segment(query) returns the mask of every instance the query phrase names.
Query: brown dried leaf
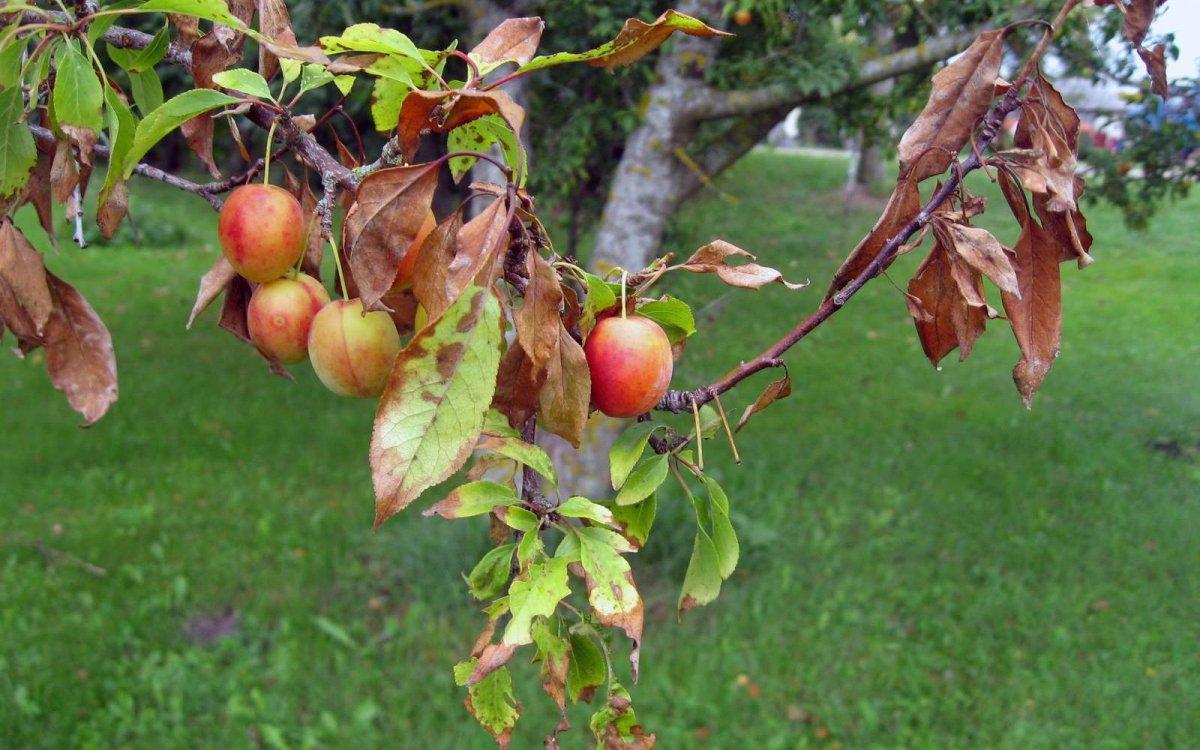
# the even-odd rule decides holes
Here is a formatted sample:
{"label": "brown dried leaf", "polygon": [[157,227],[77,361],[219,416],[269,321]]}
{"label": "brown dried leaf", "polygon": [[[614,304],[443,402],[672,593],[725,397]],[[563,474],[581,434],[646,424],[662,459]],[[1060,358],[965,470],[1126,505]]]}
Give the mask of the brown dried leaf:
{"label": "brown dried leaf", "polygon": [[303,215],[307,217],[308,227],[305,255],[302,267],[303,272],[320,280],[320,269],[323,256],[325,242],[322,233],[320,218],[317,212],[317,200],[311,188],[306,169],[303,180],[284,166],[285,183],[289,192],[300,202]]}
{"label": "brown dried leaf", "polygon": [[52,167],[56,151],[55,146],[38,141],[38,159],[15,207],[19,208],[27,204],[33,205],[41,226],[47,235],[53,247],[57,250],[57,241],[52,207],[51,176]]}
{"label": "brown dried leaf", "polygon": [[627,20],[617,37],[605,46],[608,50],[603,55],[587,60],[588,65],[610,69],[631,64],[662,45],[676,29],[695,37],[718,37],[733,36],[727,32],[712,28],[696,19],[674,10],[668,10],[651,23],[632,18]]}
{"label": "brown dried leaf", "polygon": [[118,397],[117,372],[111,337],[103,322],[84,298],[73,287],[52,274],[46,273],[54,303],[54,310],[45,328],[44,339],[47,367],[52,384],[65,394],[70,405],[85,418],[85,427],[93,424],[105,414]]}
{"label": "brown dried leaf", "polygon": [[528,252],[526,260],[529,281],[524,293],[522,305],[514,310],[513,315],[519,344],[526,352],[535,368],[544,369],[556,352],[559,343],[560,315],[563,298],[558,275],[546,260],[536,252]]}
{"label": "brown dried leaf", "polygon": [[[189,330],[196,319],[227,287],[238,274],[226,259],[224,255],[219,255],[208,272],[201,277],[196,299],[186,325]],[[224,309],[221,316],[224,317]]]}
{"label": "brown dried leaf", "polygon": [[1144,64],[1151,82],[1151,87],[1153,92],[1164,99],[1169,98],[1170,92],[1167,77],[1165,54],[1166,49],[1164,44],[1158,44],[1152,50],[1140,46],[1137,51]]}
{"label": "brown dried leaf", "polygon": [[356,282],[365,310],[389,309],[380,304],[382,298],[394,285],[399,265],[420,230],[431,204],[438,179],[437,163],[383,169],[368,175],[360,184],[355,202],[345,217],[343,229],[343,244],[349,268]]}
{"label": "brown dried leaf", "polygon": [[[1071,212],[1057,212],[1050,210],[1048,196],[1033,194],[1032,199],[1035,210],[1043,225],[1056,239],[1060,246],[1060,262],[1077,261],[1079,268],[1084,268],[1094,262],[1094,258],[1088,253],[1093,243],[1093,238],[1087,228],[1086,219],[1078,209]],[[1083,180],[1077,177],[1075,188],[1077,195],[1083,195]]]}
{"label": "brown dried leaf", "polygon": [[228,331],[245,343],[252,343],[249,332],[247,315],[248,305],[253,290],[249,282],[242,277],[235,274],[225,287],[225,294],[218,324],[222,328]]}
{"label": "brown dried leaf", "polygon": [[735,432],[741,430],[753,415],[765,409],[778,400],[790,396],[792,391],[792,384],[789,376],[785,375],[782,379],[770,383],[752,404],[747,406],[736,426]]}
{"label": "brown dried leaf", "polygon": [[492,406],[509,418],[510,426],[517,427],[523,424],[534,412],[539,403],[541,392],[547,378],[546,368],[536,368],[521,346],[515,343],[510,346],[501,360],[496,391]]}
{"label": "brown dried leaf", "polygon": [[407,94],[400,109],[397,136],[406,159],[411,160],[415,157],[422,132],[445,133],[461,125],[487,115],[497,114],[508,123],[510,129],[519,136],[525,115],[524,111],[505,91],[467,91],[459,92],[414,90]]}
{"label": "brown dried leaf", "polygon": [[29,317],[37,334],[42,334],[53,312],[54,303],[42,254],[35,249],[21,231],[17,229],[10,219],[6,218],[0,224],[0,278],[10,289],[16,301]]}
{"label": "brown dried leaf", "polygon": [[1019,296],[1016,274],[1006,250],[992,234],[984,229],[942,219],[934,222],[934,231],[944,246],[951,249],[972,268],[986,276],[1003,290]]}
{"label": "brown dried leaf", "polygon": [[[418,250],[418,255],[413,267],[413,291],[425,310],[430,321],[436,320],[453,302],[460,295],[465,284],[456,288],[449,269],[455,257],[459,234],[463,227],[461,211],[455,211],[427,236]],[[496,219],[496,204],[487,209],[493,211],[491,221]]]}
{"label": "brown dried leaf", "polygon": [[1054,212],[1074,211],[1077,206],[1076,176],[1078,140],[1080,121],[1076,111],[1068,105],[1057,90],[1045,78],[1038,77],[1031,87],[1013,138],[1018,148],[1040,155],[1031,162],[1019,160],[1012,164],[1028,190],[1048,195],[1047,207]]}
{"label": "brown dried leaf", "polygon": [[870,232],[859,244],[839,267],[826,294],[827,300],[858,276],[875,260],[889,240],[899,234],[902,229],[917,216],[921,209],[920,193],[915,181],[911,179],[900,179],[889,200],[880,218]]}
{"label": "brown dried leaf", "polygon": [[1123,36],[1135,47],[1140,47],[1147,35],[1156,14],[1157,0],[1130,0],[1124,7],[1124,18],[1122,32]]}
{"label": "brown dried leaf", "polygon": [[21,356],[41,346],[43,340],[41,334],[26,310],[21,305],[10,287],[0,278],[0,335],[6,325],[18,339],[18,349],[16,353]]}
{"label": "brown dried leaf", "polygon": [[[908,285],[908,304],[925,354],[935,367],[948,354],[956,348],[960,349],[960,359],[966,359],[974,343],[985,329],[987,314],[983,307],[969,303],[953,273],[954,255],[938,240]],[[976,295],[982,299],[982,276],[968,269],[977,281]]]}
{"label": "brown dried leaf", "polygon": [[1059,262],[1060,248],[1053,235],[1036,222],[1031,215],[1023,193],[1016,181],[1005,172],[1000,172],[1001,186],[1012,210],[1022,227],[1022,232],[1015,249],[1015,263],[1020,295],[1002,294],[1004,308],[1023,355],[1012,372],[1014,381],[1027,407],[1031,407],[1034,394],[1048,373],[1060,351],[1062,330],[1061,284]]}
{"label": "brown dried leaf", "polygon": [[[193,78],[196,88],[215,88],[212,77],[239,60],[244,39],[243,35],[233,35],[227,27],[218,26],[191,44]],[[188,144],[206,166],[212,177],[218,177],[220,173],[213,158],[214,121],[210,112],[185,121],[180,128]]]}
{"label": "brown dried leaf", "polygon": [[128,211],[129,197],[127,183],[123,180],[119,180],[108,189],[102,192],[100,198],[100,203],[97,210],[97,223],[105,239],[112,239]]}
{"label": "brown dried leaf", "polygon": [[754,255],[726,241],[718,239],[698,249],[681,267],[685,270],[697,273],[716,273],[721,280],[732,286],[750,289],[759,289],[768,284],[778,282],[792,290],[796,290],[805,287],[807,283],[797,284],[786,281],[779,271],[752,262],[748,262],[735,265],[728,262],[731,257],[755,259]]}
{"label": "brown dried leaf", "polygon": [[591,386],[590,374],[582,347],[571,336],[567,329],[560,323],[558,347],[546,366],[546,380],[540,394],[540,410],[544,427],[548,431],[561,437],[578,449],[589,413]]}
{"label": "brown dried leaf", "polygon": [[50,173],[51,192],[57,201],[65,204],[70,198],[75,188],[79,183],[79,173],[76,163],[71,143],[66,140],[57,140]]}
{"label": "brown dried leaf", "polygon": [[930,97],[924,109],[904,135],[898,147],[901,178],[910,178],[917,182],[946,171],[970,138],[978,121],[986,114],[995,94],[995,81],[999,74],[1004,46],[1002,29],[982,32],[967,50],[933,77]]}
{"label": "brown dried leaf", "polygon": [[488,33],[486,37],[469,53],[481,66],[486,66],[511,62],[520,65],[528,63],[535,53],[545,27],[544,23],[540,17],[507,18]]}
{"label": "brown dried leaf", "polygon": [[[275,46],[297,48],[297,40],[291,26],[288,10],[284,0],[256,0],[259,19],[259,31],[271,40]],[[259,73],[268,81],[279,72],[278,55],[266,44],[260,44],[259,55]]]}
{"label": "brown dried leaf", "polygon": [[479,653],[478,659],[467,682],[468,686],[477,684],[499,668],[504,666],[510,661],[518,646],[511,645],[487,643]]}

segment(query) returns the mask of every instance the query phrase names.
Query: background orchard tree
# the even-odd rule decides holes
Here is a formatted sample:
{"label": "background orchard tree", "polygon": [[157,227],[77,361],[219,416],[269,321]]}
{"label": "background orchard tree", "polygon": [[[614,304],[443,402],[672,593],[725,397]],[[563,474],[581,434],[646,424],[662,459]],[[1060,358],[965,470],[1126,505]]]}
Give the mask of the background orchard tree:
{"label": "background orchard tree", "polygon": [[[82,242],[82,196],[98,189],[97,224],[110,237],[129,211],[127,181],[137,174],[191,192],[220,211],[215,226],[223,251],[201,280],[190,322],[221,297],[220,325],[256,348],[275,373],[308,356],[323,383],[340,395],[379,398],[370,450],[377,526],[465,468],[464,481],[423,511],[446,519],[487,518],[495,545],[465,577],[487,619],[472,651],[453,669],[468,711],[505,747],[520,713],[506,664],[522,651],[540,663],[542,685],[563,716],[545,742],[557,748],[569,701],[598,703],[589,725],[600,747],[651,748],[656,738],[638,723],[626,684],[638,679],[644,608],[629,561],[651,534],[661,484],[676,480],[696,511],[692,555],[678,596],[678,612],[711,603],[738,564],[739,546],[725,490],[705,472],[704,439],[720,435],[737,456],[734,432],[794,387],[781,358],[905,252],[930,245],[904,296],[926,356],[936,365],[956,348],[963,359],[999,311],[988,302],[984,277],[1000,289],[1000,305],[1022,351],[1012,376],[1026,405],[1050,371],[1061,344],[1060,265],[1092,263],[1092,239],[1080,209],[1079,118],[1040,70],[1042,59],[1082,2],[1065,0],[1051,21],[1032,17],[982,32],[934,78],[927,103],[898,144],[899,170],[894,191],[875,228],[845,259],[816,309],[772,345],[713,383],[669,391],[674,360],[698,331],[688,304],[654,289],[670,273],[711,274],[737,289],[801,289],[743,249],[717,239],[677,262],[672,256],[597,276],[560,251],[538,217],[522,135],[529,116],[504,87],[539,71],[581,63],[607,69],[629,65],[680,32],[659,92],[693,113],[742,112],[743,95],[700,89],[668,67],[693,54],[689,70],[723,32],[673,9],[651,21],[627,20],[613,39],[588,51],[536,55],[544,24],[537,16],[504,19],[471,47],[422,48],[401,31],[358,22],[309,46],[298,41],[281,0],[151,0],[101,6],[82,0],[68,9],[9,3],[0,35],[0,106],[5,112],[0,180],[0,319],[24,353],[43,346],[51,380],[90,425],[117,399],[116,365],[109,331],[78,291],[46,270],[42,257],[10,220],[13,210],[31,203],[52,240],[51,201],[63,202]],[[637,417],[609,451],[610,496],[580,496],[535,441],[540,429],[578,446],[592,407],[613,417]],[[327,149],[322,131],[359,87],[369,87],[372,125],[389,136],[374,160],[336,138]],[[1144,47],[1157,4],[1150,0],[1112,1],[1126,39],[1146,63],[1156,92],[1167,95],[1162,46]],[[997,179],[1021,236],[1011,249],[971,222],[987,207],[963,182],[976,169]],[[142,161],[164,137],[179,128],[214,181],[197,183]],[[480,161],[491,164],[502,182],[469,182],[465,200],[442,216],[430,215],[435,193],[446,175],[460,182]],[[736,415],[727,413],[721,397],[769,368],[784,370]],[[245,160],[235,175],[221,178],[213,149],[218,133],[231,139]],[[653,174],[640,181],[618,172],[613,196],[650,198]],[[158,71],[171,65],[191,74],[192,87],[164,97]],[[772,84],[758,92],[763,113],[798,96],[792,88]],[[444,134],[448,151],[427,161],[417,158],[425,138]],[[632,642],[629,667],[614,663],[609,644],[621,633]],[[262,156],[251,153],[241,131],[252,126],[266,133]],[[1020,116],[1011,144],[1000,133],[1007,115]],[[319,283],[325,246],[333,279]],[[322,89],[337,98],[306,112]],[[1010,46],[1025,50],[1013,66],[1004,64]]]}

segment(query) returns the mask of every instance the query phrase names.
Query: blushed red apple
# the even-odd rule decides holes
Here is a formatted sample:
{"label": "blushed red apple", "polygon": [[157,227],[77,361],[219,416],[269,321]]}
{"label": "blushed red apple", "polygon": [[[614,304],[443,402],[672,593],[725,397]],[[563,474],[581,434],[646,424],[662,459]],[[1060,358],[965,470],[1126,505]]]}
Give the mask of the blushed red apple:
{"label": "blushed red apple", "polygon": [[314,318],[321,309],[330,303],[330,296],[320,282],[307,274],[298,274],[293,278],[285,277],[261,284],[255,289],[248,306],[248,325],[251,338],[261,352],[285,364],[297,363],[307,356],[310,329]]}
{"label": "blushed red apple", "polygon": [[651,319],[634,315],[623,317],[611,317],[600,320],[585,341],[584,349],[592,380],[592,402],[604,414],[614,417],[633,417],[649,411],[667,393],[673,372],[673,358],[671,345],[663,329]]}
{"label": "blushed red apple", "polygon": [[237,188],[227,198],[220,211],[218,223],[218,238],[224,255],[237,272],[248,280],[262,283],[280,278],[296,263],[306,243],[307,228],[300,203],[284,189],[273,185],[254,183]]}
{"label": "blushed red apple", "polygon": [[376,311],[364,315],[361,299],[333,301],[320,310],[313,320],[308,341],[309,357],[314,370],[324,385],[336,394],[352,397],[374,397],[381,394],[401,345],[400,336],[394,323],[386,312]]}

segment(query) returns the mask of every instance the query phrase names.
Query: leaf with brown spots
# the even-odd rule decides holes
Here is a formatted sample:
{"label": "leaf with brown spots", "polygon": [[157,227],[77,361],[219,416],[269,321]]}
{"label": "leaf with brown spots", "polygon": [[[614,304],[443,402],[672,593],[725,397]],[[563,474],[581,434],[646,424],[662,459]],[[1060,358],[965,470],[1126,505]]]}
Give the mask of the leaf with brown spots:
{"label": "leaf with brown spots", "polygon": [[582,346],[572,338],[566,327],[560,323],[558,330],[559,343],[546,368],[546,379],[541,391],[539,400],[542,423],[546,430],[561,437],[578,449],[589,413],[591,390],[590,373]]}
{"label": "leaf with brown spots", "polygon": [[808,285],[792,283],[785,280],[779,271],[753,262],[734,264],[729,262],[730,258],[744,258],[754,261],[756,256],[724,240],[718,239],[700,248],[680,267],[684,270],[696,273],[715,273],[724,283],[737,287],[751,289],[759,289],[768,284],[777,282],[792,290],[800,289]]}
{"label": "leaf with brown spots", "polygon": [[85,418],[84,426],[90,426],[103,416],[118,398],[117,372],[111,337],[105,325],[83,296],[70,285],[47,272],[46,276],[54,304],[53,311],[43,333],[47,367],[52,384],[65,394],[70,405]]}
{"label": "leaf with brown spots", "polygon": [[[908,285],[908,303],[924,352],[935,367],[948,354],[956,348],[960,349],[960,359],[966,359],[974,343],[985,330],[987,315],[985,307],[971,304],[964,295],[959,281],[955,279],[954,265],[965,266],[938,240]],[[982,276],[968,267],[966,271],[976,285],[973,295],[982,298]]]}
{"label": "leaf with brown spots", "polygon": [[514,63],[521,65],[528,63],[535,53],[545,27],[544,23],[540,17],[507,18],[490,31],[487,35],[469,54],[479,65],[484,72],[506,63]]}
{"label": "leaf with brown spots", "polygon": [[497,114],[504,120],[513,133],[519,137],[525,116],[524,110],[504,91],[465,91],[461,92],[412,90],[407,94],[400,109],[397,135],[405,158],[410,160],[414,158],[423,132],[444,133],[486,115]]}
{"label": "leaf with brown spots", "polygon": [[436,162],[380,170],[367,176],[359,187],[355,202],[345,217],[343,228],[343,243],[349,268],[353,275],[366,310],[386,309],[379,301],[393,287],[400,264],[424,222],[437,185],[438,171]]}
{"label": "leaf with brown spots", "polygon": [[900,232],[921,210],[921,196],[915,181],[900,178],[880,218],[870,232],[849,255],[836,272],[826,295],[827,300],[862,273],[880,253],[889,240]]}
{"label": "leaf with brown spots", "polygon": [[35,249],[24,235],[9,219],[5,218],[0,225],[0,278],[9,288],[14,298],[32,322],[36,334],[42,334],[54,310],[54,303],[42,254]]}
{"label": "leaf with brown spots", "polygon": [[606,626],[622,629],[633,642],[630,658],[634,681],[638,678],[643,620],[643,602],[634,583],[630,566],[621,553],[633,552],[633,548],[625,538],[605,528],[586,526],[575,529],[579,543],[580,565],[583,571],[590,605],[600,622]]}
{"label": "leaf with brown spots", "polygon": [[418,333],[396,359],[377,410],[370,449],[370,456],[376,500],[376,526],[407,506],[427,488],[447,478],[464,464],[479,436],[495,390],[500,354],[500,304],[490,290],[473,286],[433,324]]}
{"label": "leaf with brown spots", "polygon": [[1004,47],[1004,30],[993,30],[981,33],[968,49],[933,77],[930,97],[924,109],[906,132],[898,146],[901,178],[910,178],[917,182],[946,171],[970,138],[979,120],[987,113],[995,94],[995,83],[999,73]]}
{"label": "leaf with brown spots", "polygon": [[1022,354],[1013,372],[1014,381],[1027,407],[1031,407],[1034,394],[1050,370],[1060,350],[1062,334],[1062,309],[1059,259],[1060,249],[1056,239],[1032,217],[1024,194],[1014,178],[1006,172],[1000,171],[1000,184],[1014,214],[1023,229],[1014,250],[1014,261],[1020,296],[1002,293],[1003,305]]}

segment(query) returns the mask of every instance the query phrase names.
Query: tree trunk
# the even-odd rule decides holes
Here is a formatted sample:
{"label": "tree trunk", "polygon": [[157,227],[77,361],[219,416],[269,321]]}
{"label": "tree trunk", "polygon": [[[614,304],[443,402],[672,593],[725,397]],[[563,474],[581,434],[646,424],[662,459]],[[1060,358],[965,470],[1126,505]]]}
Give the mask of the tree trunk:
{"label": "tree trunk", "polygon": [[[642,122],[628,138],[611,186],[596,238],[591,263],[596,268],[622,267],[631,271],[640,270],[657,252],[668,222],[682,198],[690,173],[676,154],[676,149],[686,148],[695,133],[695,125],[684,112],[689,93],[703,87],[703,67],[715,57],[717,40],[680,35],[658,60],[655,80],[647,94],[648,103]],[[722,0],[688,0],[679,4],[679,10],[710,23],[718,22]]]}

